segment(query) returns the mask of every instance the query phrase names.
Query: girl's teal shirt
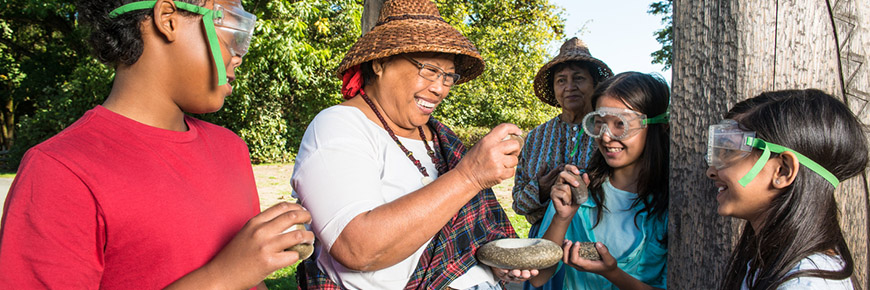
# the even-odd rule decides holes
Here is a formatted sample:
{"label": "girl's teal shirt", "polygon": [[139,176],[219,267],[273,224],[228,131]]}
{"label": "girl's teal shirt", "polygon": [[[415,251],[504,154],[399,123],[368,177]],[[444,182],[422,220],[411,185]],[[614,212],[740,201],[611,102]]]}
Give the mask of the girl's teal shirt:
{"label": "girl's teal shirt", "polygon": [[[660,216],[650,216],[646,211],[636,216],[635,221],[641,235],[638,243],[630,246],[625,255],[617,257],[617,266],[630,275],[651,286],[659,288],[666,288],[667,282],[667,246],[665,237],[667,236],[667,211]],[[574,216],[566,233],[565,239],[583,242],[601,242],[610,248],[613,243],[636,241],[638,237],[625,237],[621,239],[617,236],[612,240],[597,240],[595,232],[606,232],[610,230],[601,226],[606,226],[604,222],[594,228],[597,211],[595,202],[590,198],[580,207]],[[564,289],[618,289],[602,276],[593,273],[583,272],[570,267],[566,269]],[[552,200],[548,206],[537,238],[541,238],[551,223],[556,212]],[[616,195],[635,194],[619,190],[613,187],[608,180],[602,187],[606,195]],[[631,208],[632,216],[644,207],[642,203]],[[609,215],[606,211],[601,220],[607,219]],[[616,228],[610,232],[618,232]],[[563,266],[560,261],[559,268]]]}

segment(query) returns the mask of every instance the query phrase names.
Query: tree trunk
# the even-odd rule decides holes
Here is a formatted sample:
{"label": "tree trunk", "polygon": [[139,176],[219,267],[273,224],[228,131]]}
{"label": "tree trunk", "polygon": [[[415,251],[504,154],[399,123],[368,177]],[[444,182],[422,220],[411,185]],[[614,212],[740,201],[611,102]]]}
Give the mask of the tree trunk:
{"label": "tree trunk", "polygon": [[385,0],[364,0],[363,14],[361,18],[361,30],[363,35],[369,31],[374,27],[378,20],[381,9]]}
{"label": "tree trunk", "polygon": [[[669,255],[669,287],[676,289],[712,289],[717,286],[743,223],[735,219],[719,217],[716,213],[715,187],[704,175],[707,126],[719,121],[723,113],[737,102],[766,91],[796,88],[818,88],[841,98],[865,124],[870,124],[870,55],[866,49],[870,44],[870,2],[863,0],[816,1],[810,0],[785,1],[753,0],[692,1],[674,0],[674,53],[672,115],[673,125],[671,171],[671,183]],[[867,173],[840,185],[836,193],[841,212],[841,227],[854,257],[856,285],[868,290],[868,218]]]}

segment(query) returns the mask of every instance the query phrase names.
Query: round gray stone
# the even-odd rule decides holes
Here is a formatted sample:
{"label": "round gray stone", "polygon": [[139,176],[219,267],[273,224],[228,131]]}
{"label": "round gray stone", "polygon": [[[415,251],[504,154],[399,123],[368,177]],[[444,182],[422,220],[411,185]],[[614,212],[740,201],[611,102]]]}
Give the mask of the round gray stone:
{"label": "round gray stone", "polygon": [[478,249],[477,256],[479,261],[487,265],[503,269],[544,269],[556,264],[562,259],[562,248],[557,244],[545,239],[527,239],[508,238],[492,241],[482,246]]}

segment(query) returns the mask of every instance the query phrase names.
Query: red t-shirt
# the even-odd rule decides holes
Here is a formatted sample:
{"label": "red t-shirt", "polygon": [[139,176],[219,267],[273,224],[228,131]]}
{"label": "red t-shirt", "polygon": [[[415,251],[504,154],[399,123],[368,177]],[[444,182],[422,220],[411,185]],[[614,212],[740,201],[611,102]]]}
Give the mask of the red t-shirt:
{"label": "red t-shirt", "polygon": [[251,217],[259,213],[259,203],[247,147],[241,139],[229,130],[191,117],[184,118],[190,130],[186,132],[170,131],[144,125],[98,106],[59,134],[29,150],[23,159],[4,206],[5,212],[0,229],[0,285],[5,289],[149,289],[162,288],[205,264],[223,248]]}

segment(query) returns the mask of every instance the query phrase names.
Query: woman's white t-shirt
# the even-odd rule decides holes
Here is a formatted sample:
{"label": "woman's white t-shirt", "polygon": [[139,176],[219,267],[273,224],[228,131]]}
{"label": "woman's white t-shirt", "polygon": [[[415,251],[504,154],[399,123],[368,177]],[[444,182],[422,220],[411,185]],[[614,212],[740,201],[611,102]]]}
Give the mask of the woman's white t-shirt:
{"label": "woman's white t-shirt", "polygon": [[[319,267],[334,281],[347,289],[402,289],[408,281],[428,243],[424,244],[409,257],[390,267],[375,271],[364,272],[347,269],[328,254],[332,246],[348,223],[358,215],[395,200],[422,187],[422,175],[419,170],[402,151],[385,130],[370,120],[358,108],[339,105],[324,109],[316,116],[307,129],[302,140],[291,180],[294,190],[294,195],[312,215],[311,230],[318,236],[315,246],[320,254],[317,260]],[[437,178],[438,173],[426,150],[423,141],[398,137],[401,142],[426,169],[431,178]],[[479,265],[471,269],[451,284],[451,288],[464,289],[486,281],[495,282],[492,272]]]}

